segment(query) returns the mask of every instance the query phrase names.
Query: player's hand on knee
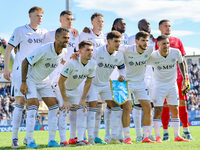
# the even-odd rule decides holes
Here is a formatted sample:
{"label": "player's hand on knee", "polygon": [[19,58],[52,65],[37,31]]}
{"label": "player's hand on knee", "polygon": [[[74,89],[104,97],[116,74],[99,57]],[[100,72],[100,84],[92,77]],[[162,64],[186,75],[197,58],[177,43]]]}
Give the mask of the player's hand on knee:
{"label": "player's hand on knee", "polygon": [[28,93],[28,87],[26,83],[27,82],[22,82],[21,86],[20,87],[20,91],[23,95],[27,95],[25,94]]}
{"label": "player's hand on knee", "polygon": [[125,81],[125,77],[121,75],[118,77],[118,81],[122,82]]}
{"label": "player's hand on knee", "polygon": [[86,103],[85,100],[82,100],[79,102],[78,109],[82,104],[83,108],[83,111],[84,113],[86,108],[88,112],[88,108]]}
{"label": "player's hand on knee", "polygon": [[66,112],[66,110],[68,114],[69,113],[70,105],[68,101],[63,101],[63,104],[61,108],[61,111]]}

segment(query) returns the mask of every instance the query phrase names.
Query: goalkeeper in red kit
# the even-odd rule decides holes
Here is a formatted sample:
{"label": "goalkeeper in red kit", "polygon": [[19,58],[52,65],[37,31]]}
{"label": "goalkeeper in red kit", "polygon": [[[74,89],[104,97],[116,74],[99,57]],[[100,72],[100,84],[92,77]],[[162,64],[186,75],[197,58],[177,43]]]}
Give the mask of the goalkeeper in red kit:
{"label": "goalkeeper in red kit", "polygon": [[[188,113],[186,105],[187,96],[186,93],[189,89],[190,87],[188,74],[187,77],[188,85],[185,91],[182,91],[182,84],[183,78],[178,66],[177,64],[177,82],[179,94],[179,114],[180,120],[182,124],[183,128],[183,138],[191,140],[194,140],[191,135],[189,130],[188,123]],[[186,53],[184,49],[183,45],[180,39],[173,37],[170,36],[171,32],[171,25],[169,20],[161,20],[159,23],[159,29],[161,32],[161,34],[165,35],[169,38],[170,46],[170,47],[174,48],[179,49],[183,57],[184,58],[184,56]],[[165,100],[161,117],[162,122],[163,126],[163,140],[169,141],[168,125],[169,123],[170,117],[169,112],[169,108],[167,104],[167,101]],[[184,63],[186,67],[187,68],[187,65],[185,59],[184,59]],[[158,48],[157,43],[157,39],[156,42],[156,51]],[[186,74],[188,71],[186,68]]]}

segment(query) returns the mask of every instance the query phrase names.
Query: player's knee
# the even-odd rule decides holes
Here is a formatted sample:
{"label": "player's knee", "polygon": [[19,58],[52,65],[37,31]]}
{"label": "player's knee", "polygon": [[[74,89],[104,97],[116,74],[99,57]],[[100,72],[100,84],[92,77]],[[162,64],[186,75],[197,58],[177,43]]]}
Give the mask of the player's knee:
{"label": "player's knee", "polygon": [[96,101],[91,101],[93,102],[89,102],[89,107],[96,108],[97,108],[97,106],[98,102]]}
{"label": "player's knee", "polygon": [[123,105],[123,112],[130,113],[131,113],[131,101],[129,104],[129,101],[127,102]]}
{"label": "player's knee", "polygon": [[19,96],[17,97],[16,98],[16,104],[18,104],[24,106],[25,104],[25,97]]}
{"label": "player's knee", "polygon": [[163,107],[155,107],[154,114],[154,119],[160,119],[161,118],[162,108]]}

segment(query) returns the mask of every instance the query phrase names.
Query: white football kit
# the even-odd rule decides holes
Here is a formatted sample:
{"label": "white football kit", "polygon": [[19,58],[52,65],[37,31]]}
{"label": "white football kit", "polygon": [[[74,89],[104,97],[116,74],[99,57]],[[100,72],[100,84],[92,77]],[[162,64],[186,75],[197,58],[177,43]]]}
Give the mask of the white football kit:
{"label": "white football kit", "polygon": [[[75,50],[76,52],[76,48],[79,41],[79,38],[78,37],[74,37],[72,32],[71,29],[69,33],[70,35],[69,43],[67,49],[67,53],[65,57],[64,56],[65,60],[69,60],[70,56],[74,53]],[[52,82],[53,85],[53,83],[55,84],[57,83],[60,75],[60,73],[63,67],[63,64],[59,64],[56,68],[49,76],[49,77]],[[55,40],[55,35],[56,29],[54,30],[49,31],[44,35],[43,44],[45,44],[50,42],[54,42]]]}
{"label": "white football kit", "polygon": [[25,57],[29,55],[33,50],[42,45],[43,35],[48,31],[44,29],[40,29],[34,30],[27,24],[23,26],[21,26],[15,29],[8,43],[14,47],[18,47],[18,50],[16,54],[13,66],[12,79],[11,78],[12,87],[11,91],[13,96],[25,96],[20,92],[21,80],[21,66],[22,62],[25,58]]}
{"label": "white football kit", "polygon": [[[81,99],[82,94],[78,87],[84,79],[89,78],[94,78],[96,65],[96,61],[92,59],[87,61],[89,62],[84,66],[81,62],[81,58],[79,56],[78,60],[70,60],[67,62],[65,64],[61,73],[61,75],[67,78],[66,82],[65,83],[66,89],[66,93],[71,107],[74,105],[78,105]],[[63,99],[62,101],[58,101],[59,107],[61,107],[63,102]],[[61,95],[57,95],[57,99],[62,99],[62,95],[60,94]]]}
{"label": "white football kit", "polygon": [[149,60],[148,59],[148,64],[152,65],[152,66],[154,69],[153,73],[154,85],[152,97],[152,100],[154,104],[154,106],[163,106],[163,105],[165,98],[166,98],[169,105],[178,105],[178,94],[176,82],[177,76],[177,62],[180,63],[184,62],[183,61],[182,55],[178,49],[169,48],[169,54],[165,57],[161,55],[159,50],[153,52]]}
{"label": "white football kit", "polygon": [[[120,46],[127,45],[128,45],[128,35],[125,33],[123,33],[121,39],[121,41]],[[117,68],[116,67],[110,76],[110,79],[113,80],[118,80],[119,74],[119,72]]]}
{"label": "white football kit", "polygon": [[[146,67],[145,77],[144,80],[146,84],[148,89],[149,89],[150,92],[150,94],[153,88],[153,76],[152,78],[153,71],[152,73],[153,69],[152,71],[152,66],[148,65]],[[135,36],[137,35],[133,35],[129,37],[128,40],[128,45],[133,45],[137,44],[135,42]],[[155,46],[155,41],[154,43],[150,37],[149,39],[148,46],[156,47]]]}
{"label": "white football kit", "polygon": [[94,47],[94,49],[102,46],[105,45],[106,41],[106,37],[105,34],[101,33],[100,35],[97,35],[93,33],[92,29],[90,29],[90,33],[81,32],[79,36],[79,43],[83,41],[84,40],[91,41],[93,43]]}
{"label": "white football kit", "polygon": [[58,54],[55,52],[54,43],[49,43],[47,44],[42,46],[36,49],[30,54],[26,57],[26,58],[30,65],[28,70],[27,79],[27,84],[29,88],[29,90],[26,96],[27,96],[27,99],[32,98],[37,98],[37,92],[42,97],[55,97],[55,95],[51,87],[50,81],[49,79],[49,75],[58,65],[62,60],[66,54],[66,52],[64,48],[60,54]]}
{"label": "white football kit", "polygon": [[112,100],[112,95],[110,87],[109,78],[109,77],[114,69],[117,67],[121,73],[121,75],[125,76],[124,61],[124,57],[122,52],[120,51],[116,51],[112,54],[109,54],[107,50],[106,45],[103,46],[95,50],[93,54],[93,59],[96,60],[97,63],[97,67],[95,73],[95,77],[92,82],[92,84],[88,93],[86,99],[88,102],[95,101],[97,101],[97,97],[98,93],[100,95],[103,102],[106,100]]}
{"label": "white football kit", "polygon": [[[146,68],[147,61],[149,58],[155,47],[149,46],[147,50],[145,50],[143,54],[138,53],[136,49],[136,45],[131,45],[133,46],[125,46],[120,49],[124,54],[125,63],[126,75],[126,80],[131,80],[128,82],[129,88],[129,95],[133,92],[135,99],[135,104],[139,104],[138,100],[150,100],[149,94],[148,90],[144,81],[144,79]],[[131,99],[131,97],[128,98]]]}

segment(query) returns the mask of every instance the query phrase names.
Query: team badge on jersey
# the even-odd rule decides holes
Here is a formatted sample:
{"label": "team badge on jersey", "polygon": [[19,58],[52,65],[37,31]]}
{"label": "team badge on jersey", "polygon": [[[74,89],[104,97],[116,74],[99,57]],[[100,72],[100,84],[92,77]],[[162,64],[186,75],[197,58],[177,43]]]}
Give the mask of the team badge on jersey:
{"label": "team badge on jersey", "polygon": [[129,94],[128,81],[121,82],[117,80],[110,80],[110,84],[112,95],[113,100],[118,104],[121,105],[125,103],[128,99],[129,98]]}

